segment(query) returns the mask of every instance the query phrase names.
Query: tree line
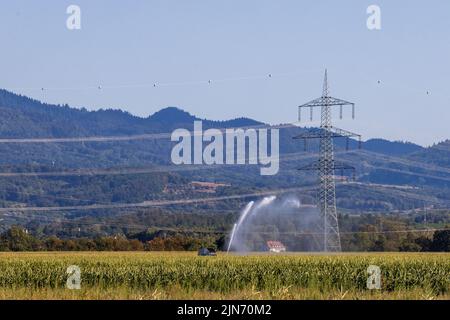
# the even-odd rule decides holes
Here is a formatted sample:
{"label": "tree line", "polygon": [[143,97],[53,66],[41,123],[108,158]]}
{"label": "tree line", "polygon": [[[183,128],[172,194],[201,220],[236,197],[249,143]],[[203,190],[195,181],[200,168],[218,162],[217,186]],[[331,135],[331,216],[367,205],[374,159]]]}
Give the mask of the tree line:
{"label": "tree line", "polygon": [[[13,226],[4,233],[0,235],[0,251],[118,251],[196,251],[202,247],[208,247],[220,250],[225,250],[228,239],[225,235],[217,236],[196,236],[179,234],[173,233],[168,235],[158,233],[152,238],[129,238],[123,235],[92,238],[83,238],[63,239],[53,236],[40,239],[30,234],[24,229],[18,226]],[[382,235],[369,240],[360,238],[348,239],[343,238],[343,251],[394,251],[417,252],[450,252],[450,230],[435,231],[431,237],[423,236],[415,236],[411,233],[394,247],[388,244],[386,237]],[[355,241],[361,242],[358,247],[354,244]]]}
{"label": "tree line", "polygon": [[41,239],[29,234],[26,230],[18,226],[13,226],[4,233],[0,235],[0,251],[103,251],[195,251],[204,246],[216,248],[222,243],[213,238],[197,238],[189,236],[176,235],[172,235],[168,237],[156,237],[150,240],[142,241],[138,239],[128,238],[122,235],[91,238],[84,238],[62,239],[52,236]]}

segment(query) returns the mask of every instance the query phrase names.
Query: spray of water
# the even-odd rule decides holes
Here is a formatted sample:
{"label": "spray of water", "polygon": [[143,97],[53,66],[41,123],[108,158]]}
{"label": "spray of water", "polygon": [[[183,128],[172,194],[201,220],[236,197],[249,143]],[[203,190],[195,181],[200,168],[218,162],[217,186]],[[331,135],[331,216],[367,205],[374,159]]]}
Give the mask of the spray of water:
{"label": "spray of water", "polygon": [[233,226],[233,227],[230,238],[227,250],[227,254],[230,251],[231,245],[233,241],[237,225],[237,224],[236,222]]}
{"label": "spray of water", "polygon": [[244,221],[251,210],[254,204],[254,201],[250,201],[246,206],[241,213],[237,223],[234,224],[230,238],[227,250],[227,252],[229,252],[233,243],[233,242],[235,235],[239,229],[239,228]]}
{"label": "spray of water", "polygon": [[252,213],[256,212],[260,209],[271,204],[276,198],[276,196],[271,196],[263,198],[255,207],[253,211],[252,209]]}
{"label": "spray of water", "polygon": [[292,195],[279,198],[272,196],[266,197],[258,201],[248,203],[242,211],[237,222],[234,226],[230,236],[227,251],[231,251],[244,253],[245,252],[266,250],[266,242],[270,240],[281,241],[292,251],[317,251],[321,246],[318,239],[313,239],[311,234],[319,232],[319,215],[317,210],[314,206],[302,205],[300,200],[295,196]]}
{"label": "spray of water", "polygon": [[255,207],[254,205],[254,201],[249,202],[244,209],[241,214],[238,220],[238,221],[233,228],[230,239],[227,252],[229,252],[235,238],[235,234],[237,234],[239,230],[242,225],[246,220],[246,219],[249,214],[251,215],[255,212],[256,212],[261,208],[268,205],[273,202],[276,198],[276,196],[271,196],[263,198]]}
{"label": "spray of water", "polygon": [[239,230],[239,228],[244,221],[251,210],[254,204],[254,201],[250,201],[246,206],[242,212],[238,220],[236,230]]}

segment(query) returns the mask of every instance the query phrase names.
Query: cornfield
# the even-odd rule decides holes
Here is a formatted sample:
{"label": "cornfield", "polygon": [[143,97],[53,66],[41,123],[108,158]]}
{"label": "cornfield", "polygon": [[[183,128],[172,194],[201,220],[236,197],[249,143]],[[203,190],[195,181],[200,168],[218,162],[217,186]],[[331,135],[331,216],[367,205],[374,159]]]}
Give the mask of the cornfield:
{"label": "cornfield", "polygon": [[274,255],[244,256],[220,255],[216,257],[197,257],[190,253],[139,253],[0,253],[0,289],[64,289],[68,278],[67,269],[70,265],[79,266],[81,273],[81,286],[85,289],[95,288],[102,290],[117,288],[125,288],[142,291],[178,287],[190,292],[197,290],[212,292],[227,293],[244,290],[273,291],[285,288],[313,288],[322,292],[329,290],[367,290],[368,266],[373,265],[379,266],[381,271],[381,291],[386,292],[418,289],[430,291],[437,295],[448,294],[450,290],[450,254],[368,254],[346,255]]}

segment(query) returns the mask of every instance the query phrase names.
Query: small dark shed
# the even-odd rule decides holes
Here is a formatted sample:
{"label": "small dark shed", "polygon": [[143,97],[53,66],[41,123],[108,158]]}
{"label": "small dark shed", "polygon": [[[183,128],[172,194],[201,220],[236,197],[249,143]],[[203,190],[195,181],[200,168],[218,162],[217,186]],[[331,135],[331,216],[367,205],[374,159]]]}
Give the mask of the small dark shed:
{"label": "small dark shed", "polygon": [[201,256],[215,256],[216,254],[216,253],[215,249],[211,248],[205,248],[203,247],[198,250],[198,255]]}

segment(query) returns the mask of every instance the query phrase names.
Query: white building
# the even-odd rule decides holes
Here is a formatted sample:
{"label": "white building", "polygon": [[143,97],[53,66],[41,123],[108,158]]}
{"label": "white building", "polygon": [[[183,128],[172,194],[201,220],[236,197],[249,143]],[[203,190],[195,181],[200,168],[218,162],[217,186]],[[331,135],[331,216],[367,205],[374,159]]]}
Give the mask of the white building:
{"label": "white building", "polygon": [[278,253],[282,252],[286,252],[286,247],[279,241],[267,241],[267,246],[269,251],[272,252]]}

